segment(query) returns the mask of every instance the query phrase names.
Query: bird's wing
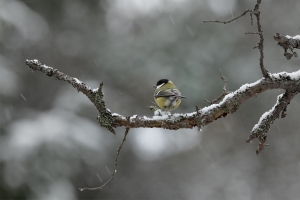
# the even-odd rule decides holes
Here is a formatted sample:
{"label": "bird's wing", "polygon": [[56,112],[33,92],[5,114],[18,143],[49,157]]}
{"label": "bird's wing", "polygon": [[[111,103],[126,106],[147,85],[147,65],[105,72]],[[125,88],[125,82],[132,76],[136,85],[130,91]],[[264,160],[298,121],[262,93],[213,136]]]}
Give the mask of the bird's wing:
{"label": "bird's wing", "polygon": [[186,98],[187,97],[181,96],[181,92],[177,89],[172,88],[174,89],[161,90],[157,93],[156,94],[155,96],[156,98],[161,97],[170,97],[174,96],[182,98]]}

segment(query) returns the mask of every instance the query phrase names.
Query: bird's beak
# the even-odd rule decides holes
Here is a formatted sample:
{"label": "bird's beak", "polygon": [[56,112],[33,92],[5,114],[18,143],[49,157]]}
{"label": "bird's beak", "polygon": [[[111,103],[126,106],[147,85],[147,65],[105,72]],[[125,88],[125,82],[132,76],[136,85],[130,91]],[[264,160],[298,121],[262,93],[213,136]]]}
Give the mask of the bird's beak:
{"label": "bird's beak", "polygon": [[156,85],[153,85],[153,88],[156,88]]}

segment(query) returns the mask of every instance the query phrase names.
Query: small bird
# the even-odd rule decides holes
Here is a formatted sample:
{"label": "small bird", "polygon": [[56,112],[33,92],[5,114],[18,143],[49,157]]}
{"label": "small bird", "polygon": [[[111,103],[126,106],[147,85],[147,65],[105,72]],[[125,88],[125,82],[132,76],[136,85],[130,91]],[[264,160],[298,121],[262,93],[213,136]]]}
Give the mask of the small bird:
{"label": "small bird", "polygon": [[171,111],[177,108],[181,102],[182,97],[183,98],[188,98],[184,96],[181,96],[181,92],[178,89],[173,83],[173,82],[167,79],[160,79],[155,86],[152,87],[156,88],[154,94],[154,100],[161,110],[166,111]]}

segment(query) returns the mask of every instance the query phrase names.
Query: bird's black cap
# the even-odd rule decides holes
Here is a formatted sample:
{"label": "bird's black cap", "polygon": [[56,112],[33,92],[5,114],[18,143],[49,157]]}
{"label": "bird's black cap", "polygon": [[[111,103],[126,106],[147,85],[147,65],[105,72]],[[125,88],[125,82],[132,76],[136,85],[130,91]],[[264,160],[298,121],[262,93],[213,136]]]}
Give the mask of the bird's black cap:
{"label": "bird's black cap", "polygon": [[159,85],[168,83],[169,80],[167,79],[162,79],[158,81],[156,85],[156,86],[160,86]]}

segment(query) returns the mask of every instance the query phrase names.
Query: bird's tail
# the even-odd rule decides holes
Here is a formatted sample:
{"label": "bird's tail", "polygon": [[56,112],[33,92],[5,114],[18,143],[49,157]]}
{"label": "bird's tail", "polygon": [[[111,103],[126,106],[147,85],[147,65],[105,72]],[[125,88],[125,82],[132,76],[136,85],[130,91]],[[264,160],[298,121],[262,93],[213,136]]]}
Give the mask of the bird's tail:
{"label": "bird's tail", "polygon": [[183,96],[179,96],[178,97],[183,98],[187,98],[189,97]]}

